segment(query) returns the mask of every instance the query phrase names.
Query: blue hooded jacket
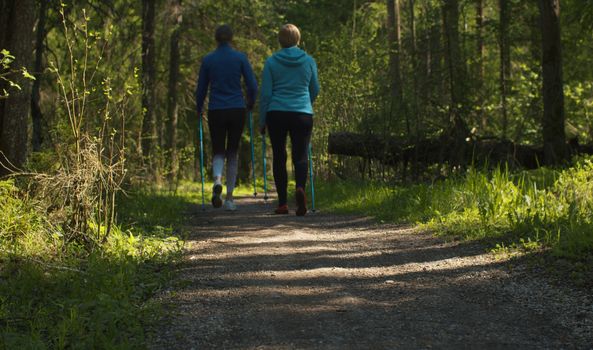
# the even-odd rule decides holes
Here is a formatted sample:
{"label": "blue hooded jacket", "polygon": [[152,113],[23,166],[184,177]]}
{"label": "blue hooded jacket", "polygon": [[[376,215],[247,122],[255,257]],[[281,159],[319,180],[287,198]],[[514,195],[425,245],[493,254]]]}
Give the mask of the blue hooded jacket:
{"label": "blue hooded jacket", "polygon": [[272,111],[280,111],[297,112],[314,115],[312,106],[319,92],[319,88],[317,66],[314,59],[296,46],[281,49],[266,60],[263,72],[261,88],[260,103],[260,127],[265,126],[267,112]]}
{"label": "blue hooded jacket", "polygon": [[[202,113],[204,101],[210,87],[209,110],[215,110],[241,108],[246,108],[246,103],[249,110],[253,107],[257,93],[257,83],[250,64],[245,54],[235,50],[227,43],[223,43],[218,46],[218,48],[204,57],[201,64],[196,91],[196,98],[198,113]],[[241,82],[242,75],[247,86],[247,101],[244,100]]]}

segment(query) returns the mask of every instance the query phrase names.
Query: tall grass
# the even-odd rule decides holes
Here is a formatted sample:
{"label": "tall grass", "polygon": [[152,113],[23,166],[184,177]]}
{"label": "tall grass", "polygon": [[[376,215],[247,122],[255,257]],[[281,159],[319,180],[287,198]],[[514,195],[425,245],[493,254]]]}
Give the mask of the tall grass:
{"label": "tall grass", "polygon": [[[121,223],[129,228],[114,226],[106,242],[91,251],[73,241],[68,242],[60,225],[54,225],[45,215],[39,203],[18,190],[11,181],[1,181],[0,186],[0,349],[43,349],[144,348],[147,337],[145,330],[156,318],[159,306],[149,301],[150,297],[169,282],[172,272],[168,265],[180,256],[182,241],[171,233],[176,225],[169,217],[159,215],[163,198],[168,202],[184,203],[174,195],[156,192],[151,196],[145,196],[142,202],[144,213],[154,219],[145,225],[136,227],[126,219],[134,216],[121,208]],[[134,201],[133,195],[127,200]]]}
{"label": "tall grass", "polygon": [[564,170],[543,169],[513,173],[500,168],[490,172],[470,169],[463,176],[435,182],[431,184],[418,184],[407,186],[391,186],[380,183],[366,183],[342,182],[323,183],[319,187],[320,206],[342,212],[361,212],[379,219],[403,223],[415,222],[440,234],[455,234],[471,239],[505,237],[552,248],[555,254],[567,257],[581,257],[593,253],[593,162],[589,159],[580,159],[571,167]]}

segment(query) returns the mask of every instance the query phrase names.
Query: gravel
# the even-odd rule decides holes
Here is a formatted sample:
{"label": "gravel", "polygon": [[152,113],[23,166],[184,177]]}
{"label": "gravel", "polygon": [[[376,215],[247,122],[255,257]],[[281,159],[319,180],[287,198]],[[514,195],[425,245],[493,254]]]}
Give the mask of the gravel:
{"label": "gravel", "polygon": [[535,273],[519,260],[510,261],[490,254],[484,246],[470,242],[448,242],[412,227],[378,224],[369,218],[336,215],[320,212],[304,217],[270,215],[273,205],[250,199],[240,199],[238,212],[231,213],[212,209],[202,212],[197,209],[188,218],[190,234],[184,259],[173,287],[157,296],[166,310],[156,329],[151,329],[151,349],[388,349],[398,348],[429,349],[593,349],[593,292],[550,282],[546,276]]}

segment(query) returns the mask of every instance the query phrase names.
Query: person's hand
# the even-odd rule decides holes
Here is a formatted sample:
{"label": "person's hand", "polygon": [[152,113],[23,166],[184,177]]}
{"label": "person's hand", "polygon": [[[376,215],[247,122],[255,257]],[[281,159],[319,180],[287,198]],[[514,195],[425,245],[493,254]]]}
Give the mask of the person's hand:
{"label": "person's hand", "polygon": [[264,125],[265,126],[260,126],[260,129],[259,130],[261,135],[265,135],[266,133],[266,126]]}

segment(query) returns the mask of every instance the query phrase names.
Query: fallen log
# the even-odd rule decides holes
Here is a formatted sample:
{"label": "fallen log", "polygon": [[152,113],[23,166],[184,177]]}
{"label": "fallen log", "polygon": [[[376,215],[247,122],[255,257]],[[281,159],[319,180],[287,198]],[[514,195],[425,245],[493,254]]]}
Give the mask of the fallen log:
{"label": "fallen log", "polygon": [[[401,139],[381,137],[373,134],[361,134],[346,132],[337,132],[329,134],[328,145],[328,150],[330,154],[354,156],[377,160],[387,164],[408,163],[422,163],[427,165],[447,162],[452,165],[465,165],[469,164],[482,165],[488,165],[507,164],[512,167],[519,167],[531,169],[539,167],[543,162],[543,148],[530,145],[517,144],[512,141],[494,138],[470,139],[463,140],[444,135],[434,138],[423,138],[412,144]],[[579,145],[576,140],[572,139],[567,146],[571,150],[571,154],[593,154],[593,145]]]}

